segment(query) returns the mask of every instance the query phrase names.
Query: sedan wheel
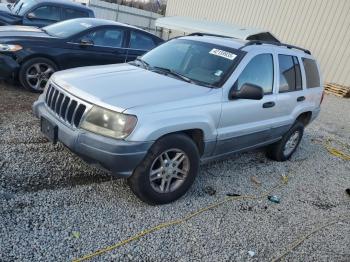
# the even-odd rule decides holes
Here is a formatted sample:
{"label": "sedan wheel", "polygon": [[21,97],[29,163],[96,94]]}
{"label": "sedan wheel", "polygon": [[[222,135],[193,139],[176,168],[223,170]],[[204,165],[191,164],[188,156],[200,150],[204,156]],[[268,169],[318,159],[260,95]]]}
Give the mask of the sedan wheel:
{"label": "sedan wheel", "polygon": [[49,79],[54,72],[54,71],[53,67],[45,63],[35,63],[26,70],[26,81],[30,87],[31,88],[38,91],[43,91],[44,88]]}
{"label": "sedan wheel", "polygon": [[53,73],[57,71],[58,69],[57,65],[52,61],[46,58],[40,57],[30,59],[22,64],[19,71],[19,79],[22,86],[29,90],[33,92],[41,92],[45,89],[46,84]]}

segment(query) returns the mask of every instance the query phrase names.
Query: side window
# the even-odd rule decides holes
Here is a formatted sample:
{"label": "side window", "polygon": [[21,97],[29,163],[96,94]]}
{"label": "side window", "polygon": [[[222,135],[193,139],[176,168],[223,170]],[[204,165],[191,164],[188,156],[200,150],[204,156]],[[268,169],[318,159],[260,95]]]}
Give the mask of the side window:
{"label": "side window", "polygon": [[29,13],[33,14],[35,19],[42,19],[55,21],[59,21],[60,19],[60,8],[55,6],[51,6],[49,5],[47,6],[43,6],[39,7],[31,12]]}
{"label": "side window", "polygon": [[124,30],[120,29],[101,29],[92,32],[81,38],[87,40],[92,41],[95,46],[109,47],[116,48],[121,47],[123,46],[124,34]]}
{"label": "side window", "polygon": [[320,87],[320,80],[319,73],[317,65],[315,61],[311,59],[304,58],[302,59],[305,71],[306,77],[307,88]]}
{"label": "side window", "polygon": [[69,9],[63,9],[63,16],[65,20],[77,18],[84,17],[89,17],[89,14],[87,12],[71,9],[67,8]]}
{"label": "side window", "polygon": [[130,48],[134,49],[149,50],[153,49],[156,45],[152,38],[153,37],[148,36],[145,34],[135,31],[131,31],[130,34]]}
{"label": "side window", "polygon": [[235,84],[238,90],[246,83],[257,85],[263,88],[265,94],[272,93],[273,89],[273,58],[271,54],[261,54],[254,57],[248,64],[238,78]]}
{"label": "side window", "polygon": [[300,66],[297,57],[293,56],[285,55],[278,55],[280,75],[279,88],[279,92],[285,92],[301,90],[302,88],[302,84]]}

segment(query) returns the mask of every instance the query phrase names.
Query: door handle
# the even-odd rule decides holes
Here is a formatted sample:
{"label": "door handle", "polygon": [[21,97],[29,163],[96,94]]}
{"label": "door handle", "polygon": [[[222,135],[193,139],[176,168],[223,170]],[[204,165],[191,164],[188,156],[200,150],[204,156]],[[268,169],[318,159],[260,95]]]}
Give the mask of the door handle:
{"label": "door handle", "polygon": [[301,96],[297,98],[297,102],[300,102],[305,100],[305,97],[303,96]]}
{"label": "door handle", "polygon": [[263,104],[263,108],[270,108],[274,106],[275,106],[275,102],[270,101],[272,102],[267,102]]}

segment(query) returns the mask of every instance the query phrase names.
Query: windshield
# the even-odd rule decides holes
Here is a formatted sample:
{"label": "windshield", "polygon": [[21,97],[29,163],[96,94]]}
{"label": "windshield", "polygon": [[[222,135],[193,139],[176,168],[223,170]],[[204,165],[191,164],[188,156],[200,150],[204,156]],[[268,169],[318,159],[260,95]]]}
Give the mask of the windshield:
{"label": "windshield", "polygon": [[84,19],[71,19],[73,20],[68,20],[50,25],[43,28],[44,31],[49,35],[61,38],[65,38],[70,37],[87,29],[92,27],[93,25],[86,20]]}
{"label": "windshield", "polygon": [[21,15],[23,15],[36,4],[36,1],[34,0],[17,0],[13,5],[11,8],[11,12],[14,14],[23,16]]}
{"label": "windshield", "polygon": [[161,71],[175,73],[186,79],[186,78],[198,84],[202,84],[207,86],[218,87],[221,83],[231,71],[237,60],[236,57],[239,52],[238,50],[231,48],[203,42],[181,39],[174,39],[152,50],[144,55],[142,59],[149,69],[164,69]]}

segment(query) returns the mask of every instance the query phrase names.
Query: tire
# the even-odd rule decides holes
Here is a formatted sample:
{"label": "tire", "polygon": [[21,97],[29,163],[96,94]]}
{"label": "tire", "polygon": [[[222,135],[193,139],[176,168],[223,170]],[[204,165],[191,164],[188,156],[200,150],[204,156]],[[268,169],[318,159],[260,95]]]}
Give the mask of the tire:
{"label": "tire", "polygon": [[[132,176],[128,179],[128,183],[131,189],[138,198],[147,203],[153,205],[166,204],[176,200],[185,194],[193,183],[198,171],[200,157],[197,146],[191,138],[183,134],[171,134],[163,137],[156,141],[149,151],[144,159],[141,163],[135,170]],[[169,159],[179,161],[178,169],[172,165],[177,165],[175,161],[171,162]],[[178,173],[179,168],[184,173]],[[167,161],[166,157],[165,152],[169,156]],[[182,159],[182,163],[178,160]],[[167,163],[169,167],[165,167]]]}
{"label": "tire", "polygon": [[[273,160],[279,161],[282,162],[290,159],[290,158],[296,150],[299,145],[303,135],[304,131],[304,126],[301,122],[297,121],[288,131],[286,134],[284,134],[281,140],[275,143],[268,147],[267,152],[267,156]],[[297,133],[297,137],[293,137],[295,138],[292,143],[290,147],[287,144],[293,136],[295,136]],[[290,149],[288,151],[287,148],[289,148]]]}
{"label": "tire", "polygon": [[42,92],[48,80],[54,72],[58,70],[58,68],[56,64],[50,60],[46,58],[39,57],[37,58],[33,58],[23,63],[19,71],[19,80],[22,86],[27,89],[33,92]]}

